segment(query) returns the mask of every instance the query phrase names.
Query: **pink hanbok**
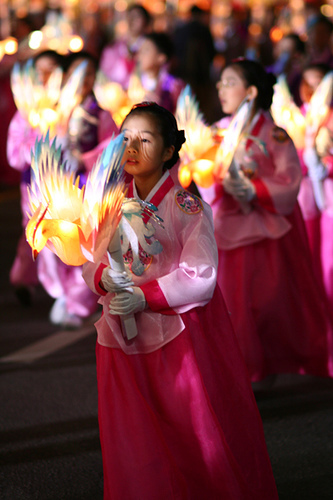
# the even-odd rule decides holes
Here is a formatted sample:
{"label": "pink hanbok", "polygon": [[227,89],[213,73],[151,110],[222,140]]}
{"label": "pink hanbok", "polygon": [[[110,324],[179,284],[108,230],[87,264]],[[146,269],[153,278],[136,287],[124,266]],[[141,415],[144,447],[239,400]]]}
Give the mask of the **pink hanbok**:
{"label": "pink hanbok", "polygon": [[[312,182],[308,174],[308,170],[303,159],[303,150],[299,150],[299,155],[303,176],[298,197],[298,201],[302,212],[310,244],[314,267],[317,274],[322,281],[329,299],[332,312],[333,312],[333,161],[332,148],[321,158],[322,163],[328,168],[328,176],[322,181],[325,201],[325,209],[319,210],[315,200]],[[333,125],[333,110],[332,110],[322,126],[325,127],[332,135]],[[305,113],[305,105],[300,108]]]}
{"label": "pink hanbok", "polygon": [[[147,197],[158,209],[158,214],[164,221],[164,228],[157,226],[155,236],[163,245],[163,251],[157,255],[141,254],[145,270],[141,276],[132,275],[133,281],[144,293],[148,307],[135,315],[139,335],[131,341],[125,341],[122,334],[119,317],[110,315],[108,307],[112,295],[99,287],[102,270],[108,263],[106,255],[100,264],[84,264],[83,275],[88,284],[100,297],[99,301],[103,307],[103,315],[97,323],[97,364],[99,420],[104,472],[104,499],[123,500],[191,499],[230,500],[274,500],[278,498],[265,443],[261,420],[255,402],[247,373],[220,290],[216,285],[217,252],[209,206],[175,184],[167,171]],[[133,182],[127,196],[138,197]],[[131,268],[131,251],[123,256]]]}
{"label": "pink hanbok", "polygon": [[37,133],[29,124],[17,110],[9,124],[7,139],[7,156],[9,165],[21,173],[21,181],[20,181],[22,224],[23,230],[17,246],[17,250],[14,262],[10,271],[10,283],[16,287],[33,287],[38,284],[37,269],[37,264],[33,261],[31,248],[26,240],[25,233],[25,228],[28,221],[28,201],[27,186],[30,181],[31,150],[33,149],[37,137]]}
{"label": "pink hanbok", "polygon": [[[100,58],[99,69],[113,82],[119,83],[124,89],[128,88],[129,79],[135,67],[135,60],[133,56],[138,47],[129,48],[126,40],[120,39],[105,47],[102,52]],[[138,39],[137,45],[139,46],[141,39]]]}
{"label": "pink hanbok", "polygon": [[[235,158],[255,187],[256,197],[250,204],[250,211],[246,214],[238,202],[218,184],[213,192],[209,189],[208,195],[202,190],[203,196],[210,201],[214,214],[215,234],[219,252],[218,282],[224,296],[241,350],[244,356],[252,381],[258,381],[271,374],[286,373],[295,373],[325,376],[329,375],[329,345],[331,337],[329,313],[325,295],[314,273],[304,223],[297,201],[297,197],[302,174],[294,144],[284,130],[277,127],[268,113],[259,112],[253,119],[247,138],[242,141],[235,154]],[[227,121],[223,119],[224,123],[218,124],[223,128]]]}

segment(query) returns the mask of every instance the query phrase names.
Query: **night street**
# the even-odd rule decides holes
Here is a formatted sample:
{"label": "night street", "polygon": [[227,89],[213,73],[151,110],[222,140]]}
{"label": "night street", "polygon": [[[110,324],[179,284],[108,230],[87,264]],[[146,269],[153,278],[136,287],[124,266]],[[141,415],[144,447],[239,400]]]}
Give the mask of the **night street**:
{"label": "night street", "polygon": [[[1,324],[0,347],[0,388],[1,394],[0,429],[0,500],[100,500],[103,495],[102,461],[98,434],[95,353],[96,332],[91,318],[79,330],[63,331],[49,323],[48,315],[53,300],[39,287],[29,308],[20,305],[9,283],[9,270],[14,258],[16,246],[21,231],[20,222],[19,189],[14,187],[0,191],[0,246],[2,269],[0,276],[0,306]],[[255,394],[263,421],[268,449],[279,494],[280,500],[333,500],[333,380],[291,375],[279,376],[271,390]],[[138,491],[137,500],[145,500]]]}

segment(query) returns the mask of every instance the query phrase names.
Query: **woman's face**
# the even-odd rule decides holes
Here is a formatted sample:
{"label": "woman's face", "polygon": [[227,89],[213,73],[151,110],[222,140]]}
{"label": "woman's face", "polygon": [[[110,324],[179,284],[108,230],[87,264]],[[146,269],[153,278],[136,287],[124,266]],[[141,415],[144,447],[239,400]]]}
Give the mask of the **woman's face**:
{"label": "woman's face", "polygon": [[55,60],[51,57],[47,55],[43,55],[38,58],[35,62],[35,68],[37,76],[37,77],[41,84],[44,86],[46,85],[53,71],[59,66]]}
{"label": "woman's face", "polygon": [[304,71],[299,90],[301,99],[303,103],[308,103],[310,100],[313,94],[318,87],[323,78],[322,72],[316,69],[309,69]]}
{"label": "woman's face", "polygon": [[160,179],[162,177],[164,169],[164,163],[172,157],[174,150],[174,146],[166,147],[162,136],[157,126],[157,118],[145,113],[140,114],[134,114],[126,118],[124,122],[121,130],[124,134],[124,141],[126,145],[123,159],[125,160],[125,168],[126,172],[133,176],[139,196],[144,199]]}
{"label": "woman's face", "polygon": [[125,162],[125,170],[136,178],[144,178],[148,180],[153,177],[157,179],[162,176],[164,162],[171,157],[169,153],[170,148],[165,148],[163,138],[157,128],[155,118],[147,114],[136,114],[126,118],[122,128],[126,145],[124,156]]}
{"label": "woman's face", "polygon": [[155,69],[160,67],[161,65],[160,61],[163,61],[163,57],[155,45],[152,41],[148,39],[144,39],[138,51],[137,56],[137,61],[141,71],[144,72],[148,72]]}
{"label": "woman's face", "polygon": [[132,37],[136,38],[143,34],[146,31],[147,27],[147,22],[145,16],[141,11],[142,10],[133,8],[133,9],[128,12],[127,15],[127,20],[129,32]]}
{"label": "woman's face", "polygon": [[222,73],[220,80],[217,84],[218,94],[222,109],[225,114],[234,114],[242,102],[248,95],[248,88],[244,80],[240,76],[238,72],[232,67],[227,67]]}

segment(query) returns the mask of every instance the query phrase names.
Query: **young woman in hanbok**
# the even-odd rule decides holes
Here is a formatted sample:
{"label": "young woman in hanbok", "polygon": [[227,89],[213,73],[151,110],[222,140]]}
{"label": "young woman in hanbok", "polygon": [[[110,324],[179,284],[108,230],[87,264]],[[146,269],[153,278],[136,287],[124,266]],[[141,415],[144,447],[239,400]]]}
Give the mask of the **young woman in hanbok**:
{"label": "young woman in hanbok", "polygon": [[[333,109],[329,105],[329,110],[324,119],[315,130],[307,129],[305,136],[305,148],[298,150],[303,174],[298,200],[305,222],[315,269],[317,274],[322,281],[329,299],[332,313],[333,313],[333,139]],[[300,93],[303,103],[300,109],[305,117],[309,109],[311,98],[318,88],[324,77],[331,71],[329,66],[321,64],[313,64],[304,69],[300,86]],[[332,94],[332,78],[327,82],[330,87],[328,94]],[[317,109],[318,115],[321,110]]]}
{"label": "young woman in hanbok", "polygon": [[[31,294],[39,282],[37,272],[37,263],[33,261],[32,256],[31,248],[27,242],[24,230],[28,221],[28,197],[27,186],[30,181],[31,150],[33,149],[38,133],[38,129],[33,128],[18,109],[14,115],[9,125],[7,139],[7,156],[9,165],[21,173],[20,187],[22,222],[23,231],[18,243],[16,255],[9,276],[11,285],[15,288],[16,294],[23,305],[31,305]],[[55,69],[63,66],[63,57],[59,54],[50,50],[42,52],[35,57],[33,63],[36,73],[41,85],[45,86],[51,74]]]}
{"label": "young woman in hanbok", "polygon": [[[93,93],[93,89],[97,68],[97,60],[88,53],[81,52],[67,56],[66,80],[70,77],[78,66],[83,62],[87,62],[80,94],[81,101],[74,109],[70,118],[66,134],[67,140],[63,151],[64,157],[68,162],[75,174],[80,176],[80,185],[85,183],[87,172],[81,156],[97,147],[99,143],[111,137],[113,133],[117,135],[119,131],[109,112],[100,108]],[[50,319],[52,323],[61,325],[65,327],[79,327],[84,319],[92,315],[98,309],[96,295],[88,288],[82,277],[82,267],[65,265],[50,249],[45,248],[38,258],[38,274],[39,280],[49,295],[56,299],[50,313]]]}
{"label": "young woman in hanbok", "polygon": [[[144,103],[134,106],[122,125],[125,143],[125,170],[134,177],[127,196],[155,204],[163,225],[156,224],[154,237],[163,247],[161,253],[140,251],[141,271],[134,274],[134,247],[129,246],[124,255],[131,277],[110,268],[106,254],[101,262],[84,264],[83,277],[100,298],[104,313],[97,323],[97,364],[99,419],[104,475],[104,499],[125,500],[187,499],[272,500],[278,498],[263,434],[262,425],[247,373],[220,290],[216,285],[217,255],[211,211],[208,205],[173,182],[168,170],[179,158],[178,152],[184,140],[184,132],[178,130],[176,120],[172,114],[155,103]],[[138,332],[137,336],[128,341],[122,335],[121,318],[134,314]]]}
{"label": "young woman in hanbok", "polygon": [[150,31],[152,18],[148,10],[140,3],[134,3],[129,6],[126,12],[127,31],[123,34],[115,35],[115,39],[102,50],[99,65],[101,71],[107,76],[110,81],[119,83],[124,89],[128,89],[129,79],[135,67],[135,56],[142,42],[144,34]]}
{"label": "young woman in hanbok", "polygon": [[[251,499],[272,500],[278,498],[267,452],[260,418],[247,373],[220,290],[216,285],[217,253],[210,207],[174,183],[168,171],[179,158],[178,152],[184,140],[184,132],[178,130],[175,118],[171,113],[154,103],[142,103],[134,107],[122,125],[125,143],[125,170],[134,177],[127,196],[155,204],[163,225],[156,225],[155,239],[164,247],[159,254],[140,251],[142,270],[134,274],[132,247],[123,255],[130,269],[130,278],[111,270],[106,254],[100,263],[84,263],[83,277],[100,298],[104,313],[97,323],[97,364],[99,421],[104,473],[104,498],[116,500],[194,499]],[[129,341],[124,340],[120,319],[129,314],[134,314],[138,335]]]}
{"label": "young woman in hanbok", "polygon": [[259,63],[239,58],[225,68],[218,83],[219,96],[223,112],[231,116],[222,119],[217,125],[222,129],[227,127],[241,105],[247,102],[252,104],[239,141],[234,144],[233,160],[229,170],[218,178],[214,195],[210,200],[214,214],[215,235],[219,252],[219,261],[217,281],[221,288],[252,382],[259,381],[270,375],[282,373],[294,373],[327,376],[329,372],[328,362],[329,322],[326,299],[315,277],[303,219],[297,201],[302,174],[295,146],[285,131],[276,126],[269,112],[272,100],[275,77],[265,71]]}
{"label": "young woman in hanbok", "polygon": [[137,66],[133,72],[130,81],[137,79],[142,88],[145,93],[143,99],[149,101],[153,101],[174,113],[177,105],[177,101],[181,91],[185,86],[185,82],[181,79],[174,76],[169,72],[169,65],[174,53],[174,49],[172,41],[168,34],[159,32],[152,32],[144,36],[141,45],[136,56]]}

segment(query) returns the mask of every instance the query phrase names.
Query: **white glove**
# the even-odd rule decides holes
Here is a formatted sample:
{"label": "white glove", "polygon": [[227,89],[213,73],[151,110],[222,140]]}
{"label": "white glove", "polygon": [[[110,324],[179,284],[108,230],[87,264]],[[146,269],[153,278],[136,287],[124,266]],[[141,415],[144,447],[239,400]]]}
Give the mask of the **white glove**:
{"label": "white glove", "polygon": [[133,282],[126,272],[116,271],[112,269],[109,265],[108,267],[104,268],[102,273],[101,280],[103,286],[106,291],[113,293],[117,293],[125,291],[132,291],[131,285],[133,285]]}
{"label": "white glove", "polygon": [[315,148],[309,147],[304,149],[303,155],[303,159],[308,169],[308,174],[311,179],[315,181],[317,180],[319,181],[323,180],[327,177],[328,173],[328,169],[321,163]]}
{"label": "white glove", "polygon": [[146,302],[144,294],[142,290],[138,287],[133,287],[132,293],[126,292],[116,294],[111,300],[109,304],[109,310],[110,314],[115,315],[127,315],[136,313],[144,310],[146,306]]}
{"label": "white glove", "polygon": [[237,201],[242,202],[249,202],[254,198],[256,193],[255,188],[251,181],[245,176],[242,171],[239,171],[238,177],[233,177],[228,173],[224,178],[222,183],[224,188],[226,192],[233,196]]}

